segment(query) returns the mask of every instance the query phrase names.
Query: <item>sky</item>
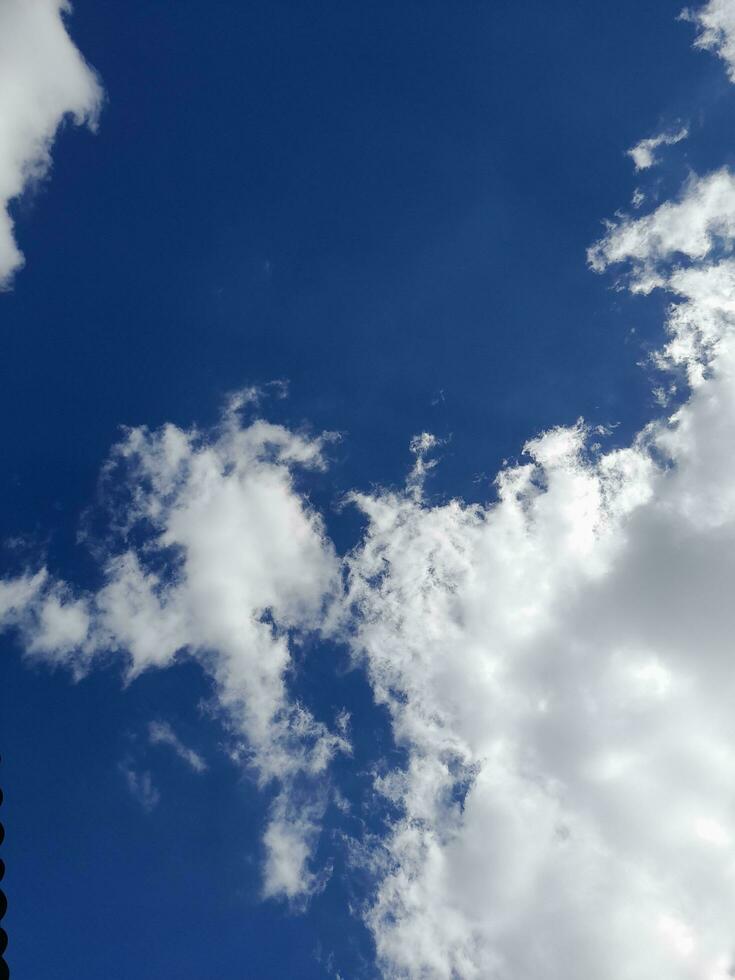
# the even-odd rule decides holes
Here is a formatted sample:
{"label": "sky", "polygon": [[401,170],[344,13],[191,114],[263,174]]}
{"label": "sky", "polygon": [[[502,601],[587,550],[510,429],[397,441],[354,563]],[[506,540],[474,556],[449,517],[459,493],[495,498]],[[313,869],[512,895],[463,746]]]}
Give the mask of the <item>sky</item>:
{"label": "sky", "polygon": [[735,0],[700,3],[572,2],[269,2],[0,0],[0,417],[4,419],[0,498],[0,746],[10,975],[51,978],[250,978],[466,980],[725,980],[735,974],[735,723],[732,718],[735,548]]}

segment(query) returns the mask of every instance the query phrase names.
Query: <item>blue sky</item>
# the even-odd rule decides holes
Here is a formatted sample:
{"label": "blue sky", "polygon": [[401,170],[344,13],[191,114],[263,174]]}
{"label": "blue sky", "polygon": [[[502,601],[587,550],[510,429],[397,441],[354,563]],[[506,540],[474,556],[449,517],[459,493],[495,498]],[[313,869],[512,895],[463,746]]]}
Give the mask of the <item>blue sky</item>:
{"label": "blue sky", "polygon": [[[729,974],[735,894],[726,875],[686,842],[729,848],[731,813],[726,668],[733,625],[727,605],[735,475],[730,472],[732,288],[728,263],[735,235],[732,137],[735,4],[714,0],[681,20],[679,3],[424,3],[142,2],[114,5],[77,0],[61,25],[58,0],[0,1],[0,193],[15,227],[0,226],[0,410],[4,425],[0,626],[8,961],[14,976],[51,977],[420,977],[547,978],[584,976],[716,980]],[[637,172],[627,151],[647,137],[688,133],[657,148],[655,165]],[[630,802],[643,798],[672,823],[654,842]],[[549,829],[577,849],[563,860],[537,843]],[[557,924],[531,895],[558,899]],[[730,913],[703,913],[707,895]],[[682,741],[703,748],[682,762]]]}

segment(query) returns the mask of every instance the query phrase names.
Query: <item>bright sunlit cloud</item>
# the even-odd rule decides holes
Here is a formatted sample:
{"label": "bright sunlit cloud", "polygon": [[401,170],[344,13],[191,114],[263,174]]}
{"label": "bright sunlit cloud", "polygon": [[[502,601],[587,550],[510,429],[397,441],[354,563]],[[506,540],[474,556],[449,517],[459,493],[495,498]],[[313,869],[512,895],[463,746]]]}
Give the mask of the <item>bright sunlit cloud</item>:
{"label": "bright sunlit cloud", "polygon": [[99,82],[69,37],[63,20],[72,10],[67,0],[3,0],[0,4],[0,289],[10,287],[14,274],[24,265],[24,259],[16,240],[9,205],[29,187],[43,178],[51,169],[51,149],[60,125],[67,117],[77,125],[87,124],[94,128],[103,97]]}

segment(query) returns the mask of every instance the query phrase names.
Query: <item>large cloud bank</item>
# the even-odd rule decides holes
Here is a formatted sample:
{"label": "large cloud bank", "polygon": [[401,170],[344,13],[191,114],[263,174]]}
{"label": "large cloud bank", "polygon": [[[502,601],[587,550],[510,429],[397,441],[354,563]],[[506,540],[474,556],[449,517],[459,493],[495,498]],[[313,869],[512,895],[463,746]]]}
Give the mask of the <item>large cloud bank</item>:
{"label": "large cloud bank", "polygon": [[[216,682],[226,722],[241,739],[257,781],[278,786],[265,836],[264,893],[296,900],[320,887],[320,874],[311,861],[335,753],[350,752],[337,718],[332,730],[312,717],[290,694],[293,645],[302,635],[323,633],[346,644],[385,708],[407,763],[374,777],[392,815],[383,835],[352,842],[352,860],[370,868],[374,888],[363,913],[375,941],[379,968],[386,977],[505,980],[726,980],[735,970],[735,677],[733,672],[735,531],[735,173],[725,169],[688,179],[678,197],[637,218],[619,217],[589,252],[590,267],[638,294],[663,289],[670,297],[666,343],[655,359],[687,392],[672,414],[653,420],[624,448],[604,450],[605,435],[584,424],[550,429],[525,444],[523,462],[502,469],[487,504],[431,503],[423,490],[438,446],[429,434],[414,439],[415,464],[404,489],[352,494],[367,527],[352,551],[340,559],[298,482],[299,471],[323,468],[325,437],[315,438],[243,414],[243,401],[231,403],[215,432],[133,429],[115,450],[106,471],[115,490],[114,526],[99,591],[80,595],[43,570],[0,582],[0,624],[17,629],[27,653],[83,672],[114,650],[125,656],[131,674],[173,663],[183,650],[199,658]],[[695,16],[702,30],[731,23],[733,5],[713,2]]]}
{"label": "large cloud bank", "polygon": [[[408,768],[384,778],[380,786],[402,812],[382,850],[383,877],[368,915],[385,973],[390,976],[527,978],[716,980],[730,975],[735,947],[735,772],[732,659],[735,617],[729,597],[735,570],[735,261],[708,260],[735,217],[735,176],[722,172],[689,183],[682,199],[636,221],[621,221],[591,253],[598,268],[613,260],[631,265],[633,289],[653,278],[675,296],[668,323],[669,341],[659,359],[690,377],[691,397],[670,417],[652,423],[625,449],[602,453],[584,425],[548,431],[525,445],[528,462],[503,470],[496,480],[498,500],[485,506],[427,505],[416,492],[355,496],[370,521],[365,540],[349,558],[352,647],[366,665],[377,699],[389,707],[397,741],[408,750]],[[710,235],[708,205],[713,192],[721,205]]]}
{"label": "large cloud bank", "polygon": [[67,34],[62,18],[71,8],[67,0],[0,0],[0,289],[9,288],[14,274],[25,262],[16,242],[8,206],[29,184],[42,178],[50,169],[52,144],[59,126],[67,116],[77,124],[94,124],[101,103],[101,90],[94,74],[87,65]]}

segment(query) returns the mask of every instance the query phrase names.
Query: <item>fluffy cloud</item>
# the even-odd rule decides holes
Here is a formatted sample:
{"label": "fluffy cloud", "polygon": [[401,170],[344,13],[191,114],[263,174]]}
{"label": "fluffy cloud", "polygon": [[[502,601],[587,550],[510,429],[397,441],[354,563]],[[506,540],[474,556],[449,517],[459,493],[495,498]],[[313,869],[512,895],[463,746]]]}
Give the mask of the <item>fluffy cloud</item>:
{"label": "fluffy cloud", "polygon": [[23,265],[23,257],[15,241],[8,205],[31,183],[40,179],[48,172],[51,162],[50,152],[56,132],[64,119],[70,116],[77,125],[95,123],[102,95],[98,81],[68,36],[62,18],[71,8],[67,0],[4,0],[0,5],[0,289],[9,287],[14,273]]}
{"label": "fluffy cloud", "polygon": [[[311,849],[317,837],[324,792],[320,781],[333,754],[348,748],[342,736],[333,735],[288,695],[287,675],[291,665],[289,632],[297,625],[302,633],[319,626],[323,604],[338,585],[338,564],[332,547],[325,539],[321,521],[293,487],[294,469],[322,467],[323,440],[309,438],[257,419],[246,425],[239,421],[244,399],[232,401],[216,433],[206,435],[169,425],[157,432],[133,428],[116,448],[105,471],[110,497],[115,499],[112,523],[118,530],[106,560],[103,587],[93,595],[76,595],[43,572],[0,584],[0,618],[21,633],[28,656],[66,665],[80,675],[103,655],[116,650],[125,656],[130,679],[146,669],[171,665],[183,650],[199,658],[214,680],[222,709],[234,736],[244,739],[244,758],[259,783],[279,786],[266,835],[265,894],[297,899],[319,883],[308,867]],[[191,763],[201,761],[160,725],[151,731],[152,740],[170,744]]]}
{"label": "fluffy cloud", "polygon": [[[672,416],[648,425],[628,448],[603,453],[584,424],[550,430],[525,445],[526,461],[502,470],[495,483],[497,499],[479,507],[454,500],[434,507],[423,499],[415,474],[426,474],[427,439],[413,444],[419,458],[405,492],[357,494],[352,499],[369,520],[365,540],[348,558],[349,584],[345,635],[391,718],[396,741],[407,751],[407,767],[380,777],[376,785],[400,813],[371,862],[380,880],[367,914],[384,976],[395,977],[598,980],[725,980],[735,960],[735,775],[731,656],[735,617],[729,595],[735,563],[735,262],[717,253],[733,242],[729,203],[734,178],[726,171],[689,183],[681,199],[611,232],[594,252],[598,269],[616,260],[631,264],[633,289],[652,273],[674,296],[661,363],[688,371],[691,396]],[[677,257],[689,257],[686,267],[670,264]]]}
{"label": "fluffy cloud", "polygon": [[660,146],[673,145],[685,139],[688,135],[688,129],[684,127],[674,132],[665,132],[653,137],[645,138],[626,152],[632,158],[636,171],[648,169],[658,162],[656,151]]}
{"label": "fluffy cloud", "polygon": [[673,260],[700,260],[708,256],[716,245],[732,242],[735,235],[735,178],[729,169],[723,168],[703,178],[691,177],[679,200],[665,203],[648,215],[638,218],[625,217],[607,226],[607,234],[587,251],[590,267],[599,272],[617,263],[629,263],[631,285],[634,291],[645,293],[665,284],[666,276],[661,270],[662,264]]}
{"label": "fluffy cloud", "polygon": [[735,82],[735,5],[732,0],[711,0],[697,10],[685,9],[682,14],[682,18],[693,22],[697,27],[699,32],[695,41],[696,47],[714,52],[725,62],[730,80]]}

